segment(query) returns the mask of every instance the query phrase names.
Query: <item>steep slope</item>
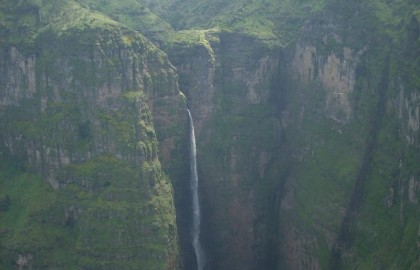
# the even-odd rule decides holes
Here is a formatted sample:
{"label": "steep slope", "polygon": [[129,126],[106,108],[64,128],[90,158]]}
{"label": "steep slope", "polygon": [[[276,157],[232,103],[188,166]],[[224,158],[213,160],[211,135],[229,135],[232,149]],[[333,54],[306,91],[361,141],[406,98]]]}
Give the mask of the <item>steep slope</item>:
{"label": "steep slope", "polygon": [[[409,189],[411,194],[418,194],[418,189],[410,187],[418,172],[419,156],[413,153],[418,151],[419,144],[402,138],[411,137],[412,132],[419,133],[405,126],[419,120],[411,120],[417,109],[417,98],[413,96],[408,100],[405,96],[419,91],[418,81],[413,75],[418,71],[418,49],[412,49],[412,45],[418,43],[418,35],[415,29],[418,22],[409,5],[405,5],[405,13],[400,8],[399,19],[384,16],[384,10],[377,7],[375,2],[347,6],[342,4],[331,5],[322,18],[324,23],[316,25],[317,19],[311,20],[304,29],[302,37],[297,43],[292,62],[299,81],[320,82],[325,88],[324,109],[327,117],[338,122],[328,125],[333,129],[320,138],[331,138],[320,145],[305,147],[311,149],[313,157],[306,157],[305,165],[299,174],[294,193],[296,207],[290,211],[301,215],[299,223],[304,224],[299,230],[302,236],[299,241],[306,253],[313,254],[316,250],[318,259],[325,256],[321,268],[330,265],[332,269],[379,268],[415,269],[419,262],[418,238],[419,210],[407,195]],[[369,23],[368,33],[351,31],[361,22]],[[319,130],[308,136],[309,141],[319,144]],[[283,249],[285,253],[295,246],[296,239],[289,239],[290,244]],[[319,254],[323,240],[326,249],[332,249],[332,253]],[[341,138],[347,138],[338,145],[330,142]],[[397,104],[400,99],[406,99],[406,107]],[[334,156],[346,147],[351,147],[338,156]],[[305,116],[313,122],[318,119],[313,116]],[[325,216],[320,215],[324,209],[329,209]],[[304,190],[310,181],[312,189]],[[295,224],[289,227],[291,231],[296,230]],[[399,190],[399,195],[395,196],[394,190]],[[394,200],[399,200],[399,210]],[[299,253],[297,257],[302,258],[305,254]],[[310,165],[319,156],[319,161]],[[331,221],[337,219],[340,225]],[[382,28],[386,20],[388,26]],[[409,259],[405,254],[413,254]],[[331,191],[327,188],[336,185]],[[312,257],[305,263],[311,263]],[[390,3],[390,8],[397,3]],[[308,230],[313,232],[307,235]]]}
{"label": "steep slope", "polygon": [[[152,8],[180,29],[213,27],[209,30],[185,30],[172,37],[167,46],[167,51],[180,76],[180,87],[184,89],[194,117],[198,122],[198,159],[204,219],[204,243],[209,259],[209,269],[330,269],[376,268],[417,269],[419,261],[418,239],[419,209],[416,200],[418,196],[418,124],[418,75],[419,66],[418,5],[413,1],[316,2],[294,3],[297,19],[289,21],[284,17],[274,18],[268,15],[278,11],[270,1],[230,1],[227,5],[217,1],[163,1]],[[247,16],[246,10],[264,10],[263,5],[271,6],[271,11],[258,15],[260,24],[255,24],[254,16]],[[282,1],[283,13],[295,10],[292,3]],[[251,26],[260,25],[265,31],[255,31]],[[283,30],[291,35],[281,35]]]}
{"label": "steep slope", "polygon": [[[420,72],[419,7],[417,1],[383,0],[355,1],[288,1],[126,0],[117,2],[93,0],[67,1],[22,1],[18,4],[2,0],[1,31],[5,39],[1,60],[2,111],[2,164],[18,164],[20,168],[3,165],[0,208],[7,221],[2,229],[2,262],[26,264],[35,258],[46,258],[45,251],[57,246],[63,247],[48,262],[58,268],[71,258],[77,258],[67,264],[87,267],[109,264],[108,254],[115,255],[111,267],[121,269],[141,265],[148,269],[173,268],[177,252],[173,210],[169,185],[160,168],[159,159],[174,186],[178,229],[184,269],[197,268],[189,234],[191,212],[185,139],[186,123],[185,105],[190,108],[196,128],[200,195],[203,213],[202,241],[206,255],[206,269],[418,269],[420,262],[420,214],[418,198],[420,194],[420,121],[419,114]],[[117,219],[125,219],[134,209],[140,209],[140,220],[127,222],[135,227],[122,228]],[[145,247],[124,241],[125,234],[136,231]],[[132,29],[140,31],[166,51],[174,69],[163,54]],[[29,182],[34,192],[23,196],[18,195]],[[116,243],[125,253],[116,255],[108,247]],[[40,174],[58,189],[53,190],[32,172]],[[136,178],[135,186],[123,192],[119,183],[131,186]],[[142,195],[131,204],[133,190]],[[178,94],[177,75],[185,96]],[[52,228],[44,237],[41,225]],[[109,235],[118,227],[122,236]],[[35,253],[35,241],[44,243]],[[30,243],[22,235],[36,236]],[[93,228],[102,228],[92,239]]]}
{"label": "steep slope", "polygon": [[[270,183],[268,174],[264,167],[280,143],[273,142],[275,136],[280,136],[281,124],[273,115],[274,109],[267,106],[271,85],[268,78],[276,71],[278,50],[268,48],[260,41],[234,33],[206,31],[198,32],[186,34],[190,39],[176,39],[168,52],[180,75],[180,87],[184,89],[195,120],[198,142],[198,162],[203,212],[203,240],[209,269],[257,269],[266,252],[265,245],[267,235],[261,232],[262,239],[256,240],[259,228],[254,228],[263,224],[267,213],[263,212],[265,201],[262,190],[276,185],[276,180]],[[263,241],[258,250],[254,250],[254,241]],[[182,49],[184,44],[190,49]]]}
{"label": "steep slope", "polygon": [[[178,241],[172,187],[167,177],[162,171],[158,155],[158,146],[152,114],[161,112],[156,121],[158,125],[169,112],[184,111],[184,101],[178,90],[176,73],[164,54],[138,33],[98,13],[89,11],[74,1],[1,1],[1,32],[0,83],[1,87],[0,114],[1,161],[0,165],[1,239],[1,269],[137,269],[141,267],[149,269],[178,269]],[[187,116],[174,123],[182,131]],[[167,132],[163,139],[170,138],[172,133]]]}

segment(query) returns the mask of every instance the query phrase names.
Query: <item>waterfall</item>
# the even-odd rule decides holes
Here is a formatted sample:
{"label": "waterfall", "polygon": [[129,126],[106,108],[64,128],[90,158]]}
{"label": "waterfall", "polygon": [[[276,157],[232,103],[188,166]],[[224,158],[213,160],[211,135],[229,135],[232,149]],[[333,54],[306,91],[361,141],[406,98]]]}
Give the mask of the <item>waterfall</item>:
{"label": "waterfall", "polygon": [[190,111],[187,109],[189,117],[190,131],[190,159],[191,181],[191,188],[193,203],[193,220],[192,224],[193,228],[192,233],[192,243],[196,254],[197,264],[198,270],[203,270],[204,266],[204,256],[202,248],[200,241],[200,221],[201,217],[199,201],[198,196],[198,178],[196,160],[196,147],[194,129],[193,120]]}

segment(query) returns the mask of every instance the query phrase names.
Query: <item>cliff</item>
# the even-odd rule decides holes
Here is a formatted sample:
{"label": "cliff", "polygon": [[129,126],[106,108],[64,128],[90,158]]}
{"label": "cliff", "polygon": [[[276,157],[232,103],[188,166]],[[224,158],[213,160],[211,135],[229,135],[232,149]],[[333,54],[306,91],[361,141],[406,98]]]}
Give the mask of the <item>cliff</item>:
{"label": "cliff", "polygon": [[419,7],[416,1],[270,1],[149,0],[99,1],[95,0],[65,1],[34,1],[2,1],[1,17],[0,99],[1,139],[0,210],[5,222],[1,222],[1,262],[5,267],[64,268],[69,265],[77,269],[108,268],[177,269],[179,256],[181,269],[196,269],[196,261],[191,243],[191,206],[186,139],[187,123],[185,108],[189,106],[196,128],[200,201],[202,208],[201,239],[206,257],[206,269],[416,269],[420,267],[420,167],[420,154]]}
{"label": "cliff", "polygon": [[[148,269],[178,269],[178,239],[172,187],[160,164],[153,114],[163,115],[169,111],[183,110],[185,102],[178,89],[176,73],[165,54],[137,32],[98,13],[90,11],[72,1],[1,1],[2,30],[0,66],[1,164],[1,269],[133,269],[140,265]],[[188,119],[179,118],[180,124]],[[169,133],[162,138],[171,139]]]}
{"label": "cliff", "polygon": [[[199,26],[204,30],[182,30],[168,42],[167,51],[180,76],[180,86],[185,93],[195,119],[199,122],[198,141],[198,160],[203,211],[203,242],[209,258],[209,269],[336,269],[375,268],[416,269],[419,263],[418,230],[420,223],[417,203],[418,191],[418,120],[417,113],[419,84],[415,74],[418,70],[418,12],[412,3],[371,1],[362,3],[308,1],[307,5],[251,1],[239,1],[224,5],[218,2],[167,1],[161,4],[172,6],[172,10],[155,6],[155,11],[172,22],[175,28],[186,29]],[[262,4],[272,8],[266,16],[259,12],[259,21],[251,13],[256,10],[261,12],[267,8]],[[195,11],[206,10],[205,16],[196,16]],[[271,17],[276,11],[284,16]],[[283,14],[282,8],[286,8],[291,14]],[[265,32],[254,31],[262,26]]]}

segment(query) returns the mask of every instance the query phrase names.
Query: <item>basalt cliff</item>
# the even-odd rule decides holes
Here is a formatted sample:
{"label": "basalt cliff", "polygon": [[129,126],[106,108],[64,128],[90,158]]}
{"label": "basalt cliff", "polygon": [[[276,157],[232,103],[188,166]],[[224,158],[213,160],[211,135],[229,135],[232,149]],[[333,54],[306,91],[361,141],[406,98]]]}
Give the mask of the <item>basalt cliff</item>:
{"label": "basalt cliff", "polygon": [[414,1],[330,1],[326,0],[300,1],[245,0],[223,1],[191,0],[58,0],[0,0],[0,269],[197,269],[192,237],[192,197],[190,188],[188,107],[194,120],[201,213],[200,238],[205,256],[204,270],[242,269],[419,269],[420,262],[420,6]]}

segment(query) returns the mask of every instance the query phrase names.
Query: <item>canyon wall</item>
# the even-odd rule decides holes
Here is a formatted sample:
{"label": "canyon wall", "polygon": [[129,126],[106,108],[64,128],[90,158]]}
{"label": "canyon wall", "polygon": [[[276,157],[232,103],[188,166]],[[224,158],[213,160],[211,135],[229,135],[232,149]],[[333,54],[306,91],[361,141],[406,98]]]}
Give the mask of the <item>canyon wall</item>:
{"label": "canyon wall", "polygon": [[419,12],[414,1],[303,1],[231,1],[227,6],[220,1],[156,1],[124,0],[118,6],[109,1],[83,0],[1,2],[0,11],[0,213],[1,266],[7,269],[44,268],[68,269],[70,265],[77,269],[197,269],[190,234],[192,214],[187,143],[188,122],[186,107],[190,109],[196,129],[199,194],[202,210],[201,240],[206,254],[206,269],[416,269],[420,267],[420,171]]}
{"label": "canyon wall", "polygon": [[[418,191],[418,134],[417,99],[418,85],[412,71],[405,68],[412,61],[400,55],[410,55],[417,59],[411,43],[418,42],[418,21],[413,15],[401,29],[398,41],[391,41],[387,33],[377,32],[372,38],[348,35],[347,21],[332,14],[336,5],[323,13],[307,21],[300,31],[295,41],[286,46],[275,46],[265,40],[243,34],[214,30],[190,31],[191,40],[177,39],[168,45],[168,53],[180,76],[180,86],[186,96],[198,125],[198,161],[203,212],[203,242],[209,258],[209,269],[341,269],[388,267],[415,269],[419,262],[418,235],[419,220],[417,203]],[[359,12],[359,19],[370,15],[355,8],[350,12]]]}
{"label": "canyon wall", "polygon": [[[162,148],[160,152],[154,124],[171,128],[165,121],[171,121],[182,134],[186,118],[171,118],[172,112],[185,111],[185,100],[178,89],[176,72],[164,53],[138,33],[101,15],[93,13],[70,1],[45,1],[41,4],[27,2],[2,4],[2,15],[8,14],[10,21],[5,20],[0,54],[1,176],[1,269],[133,269],[140,265],[148,269],[179,269],[179,247],[172,186],[160,163],[160,156],[166,158],[165,151],[172,151],[173,131],[161,132]],[[14,37],[26,29],[19,22],[36,18],[39,26],[17,43]]]}

